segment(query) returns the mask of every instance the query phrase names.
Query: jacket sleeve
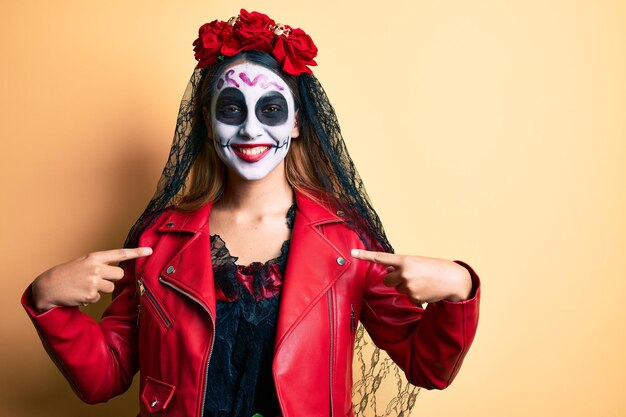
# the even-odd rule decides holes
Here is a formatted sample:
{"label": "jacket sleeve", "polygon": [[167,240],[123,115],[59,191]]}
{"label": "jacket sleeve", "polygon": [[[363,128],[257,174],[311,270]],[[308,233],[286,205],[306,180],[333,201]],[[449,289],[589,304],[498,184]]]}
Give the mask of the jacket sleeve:
{"label": "jacket sleeve", "polygon": [[472,281],[472,292],[469,299],[459,302],[450,302],[445,300],[428,304],[425,309],[413,304],[406,295],[384,285],[382,278],[386,273],[384,265],[371,263],[368,270],[361,319],[372,339],[377,346],[387,351],[389,355],[404,371],[410,383],[429,389],[443,389],[450,384],[458,372],[464,358],[475,336],[479,315],[480,285],[479,277],[469,265],[461,261],[454,261],[466,268],[470,273]]}
{"label": "jacket sleeve", "polygon": [[110,306],[106,310],[99,324],[77,307],[55,307],[40,314],[35,310],[30,285],[24,293],[21,302],[36,328],[40,338],[48,354],[64,375],[78,396],[87,403],[103,402],[126,391],[130,385],[138,367],[138,356],[137,352],[138,336],[137,326],[138,308],[135,280],[135,259],[120,264],[124,271],[124,277],[115,284],[114,298]]}

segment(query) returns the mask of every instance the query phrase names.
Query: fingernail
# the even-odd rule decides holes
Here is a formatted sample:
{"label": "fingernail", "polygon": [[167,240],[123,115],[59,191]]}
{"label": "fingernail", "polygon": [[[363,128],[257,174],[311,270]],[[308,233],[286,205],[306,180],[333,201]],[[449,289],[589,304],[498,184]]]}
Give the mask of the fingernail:
{"label": "fingernail", "polygon": [[358,256],[359,252],[357,249],[352,249],[351,252],[350,252],[353,257],[354,257]]}
{"label": "fingernail", "polygon": [[150,247],[146,248],[143,248],[141,252],[144,255],[151,255],[152,253],[152,248],[148,248]]}

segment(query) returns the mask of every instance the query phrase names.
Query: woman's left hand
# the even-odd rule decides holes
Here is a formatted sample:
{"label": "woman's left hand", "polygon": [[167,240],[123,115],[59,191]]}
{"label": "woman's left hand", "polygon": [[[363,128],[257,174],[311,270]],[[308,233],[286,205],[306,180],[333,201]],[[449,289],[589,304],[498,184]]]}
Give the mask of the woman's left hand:
{"label": "woman's left hand", "polygon": [[413,302],[421,304],[444,300],[456,302],[468,299],[471,293],[472,287],[471,277],[468,270],[459,264],[445,259],[370,251],[358,249],[352,249],[351,255],[358,259],[385,265],[387,266],[387,273],[383,278],[384,285],[397,288],[398,292],[407,294]]}

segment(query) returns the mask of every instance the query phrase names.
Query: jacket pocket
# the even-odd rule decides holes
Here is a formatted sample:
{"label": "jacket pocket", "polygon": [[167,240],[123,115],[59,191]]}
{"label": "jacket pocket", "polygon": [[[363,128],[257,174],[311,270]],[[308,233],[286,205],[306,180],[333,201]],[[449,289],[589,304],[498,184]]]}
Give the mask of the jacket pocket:
{"label": "jacket pocket", "polygon": [[138,320],[142,313],[142,306],[145,306],[152,311],[152,314],[156,316],[157,320],[166,332],[171,326],[172,322],[162,305],[143,279],[139,278],[137,281],[140,297],[139,313]]}
{"label": "jacket pocket", "polygon": [[141,395],[141,401],[149,413],[156,413],[166,409],[172,398],[176,387],[151,377],[147,376],[145,382]]}

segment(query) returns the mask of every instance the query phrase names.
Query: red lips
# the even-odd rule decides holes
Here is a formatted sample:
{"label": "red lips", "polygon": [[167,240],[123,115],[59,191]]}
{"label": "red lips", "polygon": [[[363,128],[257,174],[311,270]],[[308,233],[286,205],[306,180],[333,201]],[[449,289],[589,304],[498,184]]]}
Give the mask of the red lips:
{"label": "red lips", "polygon": [[[246,162],[256,162],[263,158],[272,148],[272,144],[238,144],[236,145],[231,145],[233,152],[241,159]],[[257,151],[261,148],[265,148],[260,152],[251,154],[249,153],[244,153],[244,150],[249,150],[256,148],[260,148],[254,150]]]}

